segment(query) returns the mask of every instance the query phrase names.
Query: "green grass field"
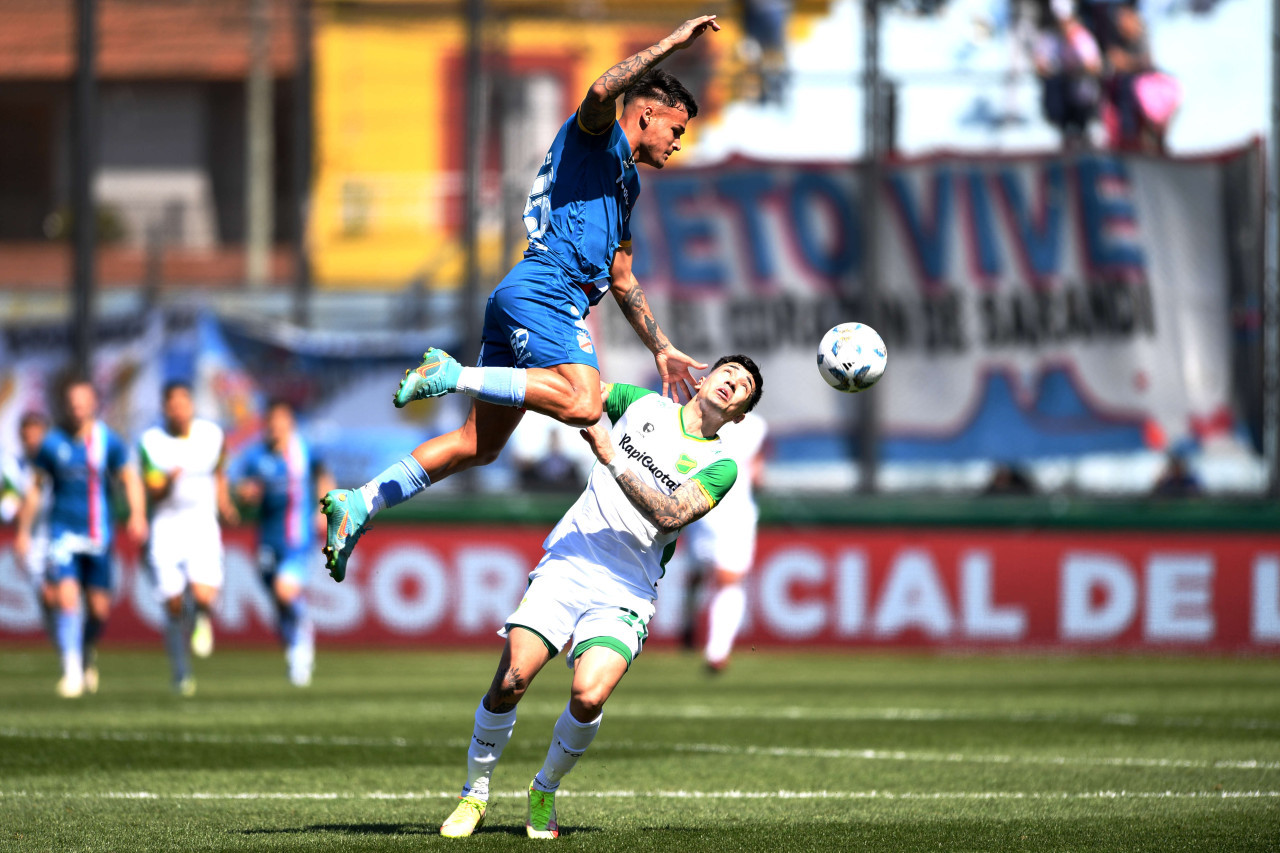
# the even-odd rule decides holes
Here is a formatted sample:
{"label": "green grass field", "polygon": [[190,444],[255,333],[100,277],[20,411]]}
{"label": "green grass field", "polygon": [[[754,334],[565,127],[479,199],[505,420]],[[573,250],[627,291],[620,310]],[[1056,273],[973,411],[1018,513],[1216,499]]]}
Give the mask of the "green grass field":
{"label": "green grass field", "polygon": [[[1280,850],[1280,660],[1126,657],[922,656],[844,653],[775,655],[742,651],[727,674],[709,679],[694,656],[652,650],[640,658],[608,706],[601,732],[558,798],[563,848],[614,851],[884,850],[1171,851]],[[569,671],[554,661],[533,686],[494,782],[496,791],[485,827],[470,840],[446,840],[436,834],[463,780],[473,710],[496,664],[497,646],[483,653],[322,651],[315,682],[308,691],[289,688],[277,653],[223,649],[197,666],[200,695],[185,701],[168,694],[166,664],[160,652],[103,652],[101,693],[75,702],[54,697],[54,653],[32,648],[0,650],[0,850],[414,850],[443,845],[484,851],[526,848],[524,789],[542,761],[554,721],[567,699]]]}

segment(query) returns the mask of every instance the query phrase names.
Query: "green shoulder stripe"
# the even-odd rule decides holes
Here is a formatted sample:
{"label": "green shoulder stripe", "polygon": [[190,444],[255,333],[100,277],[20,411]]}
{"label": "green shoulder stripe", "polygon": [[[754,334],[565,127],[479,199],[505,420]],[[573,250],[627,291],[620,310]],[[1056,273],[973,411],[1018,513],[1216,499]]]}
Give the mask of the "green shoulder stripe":
{"label": "green shoulder stripe", "polygon": [[736,461],[730,458],[721,458],[695,474],[691,479],[699,483],[717,504],[729,490],[736,480],[738,473],[738,467]]}
{"label": "green shoulder stripe", "polygon": [[611,422],[616,423],[630,405],[640,398],[655,393],[651,390],[632,385],[621,383],[609,383],[606,387],[604,402],[604,408]]}
{"label": "green shoulder stripe", "polygon": [[140,440],[137,446],[138,454],[141,467],[144,474],[158,470],[158,467],[154,464],[146,446],[145,441]]}

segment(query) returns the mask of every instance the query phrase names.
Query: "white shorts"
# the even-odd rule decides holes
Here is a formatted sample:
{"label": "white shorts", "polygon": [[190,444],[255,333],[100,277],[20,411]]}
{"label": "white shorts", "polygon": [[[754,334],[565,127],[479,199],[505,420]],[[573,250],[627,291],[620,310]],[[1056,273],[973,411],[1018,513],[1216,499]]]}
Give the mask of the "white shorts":
{"label": "white shorts", "polygon": [[182,594],[190,584],[198,584],[221,589],[224,580],[223,551],[220,529],[216,523],[202,524],[162,524],[153,526],[148,549],[148,561],[157,599],[163,602]]}
{"label": "white shorts", "polygon": [[571,663],[589,648],[601,646],[615,650],[630,664],[641,651],[648,634],[647,626],[655,613],[654,600],[637,596],[602,569],[581,567],[562,558],[547,554],[530,575],[530,583],[522,600],[499,633],[505,637],[510,627],[522,627],[538,635],[554,656],[572,640],[574,644],[570,657]]}
{"label": "white shorts", "polygon": [[709,515],[684,530],[681,534],[681,541],[689,550],[689,556],[695,564],[704,567],[710,566],[739,575],[744,574],[751,568],[754,560],[756,541],[756,526],[752,520],[744,518],[740,524],[731,523],[737,519],[731,517],[728,524],[718,521],[708,522]]}

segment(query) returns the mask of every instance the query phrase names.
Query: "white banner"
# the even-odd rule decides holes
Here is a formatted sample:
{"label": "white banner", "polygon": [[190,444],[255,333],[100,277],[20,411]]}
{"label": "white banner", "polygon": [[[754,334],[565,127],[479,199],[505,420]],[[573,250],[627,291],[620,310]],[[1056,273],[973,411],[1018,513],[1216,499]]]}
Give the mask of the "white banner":
{"label": "white banner", "polygon": [[[1217,159],[1179,161],[1086,154],[1075,157],[941,158],[892,165],[879,188],[879,217],[872,230],[879,252],[878,327],[889,348],[889,370],[874,390],[880,409],[883,459],[897,460],[1017,459],[1129,450],[1192,439],[1233,442],[1237,424],[1231,397],[1230,247],[1223,213],[1226,163],[1257,155],[1249,148]],[[867,319],[860,276],[866,246],[854,166],[734,164],[650,175],[633,221],[637,275],[674,345],[704,360],[743,351],[762,364],[766,389],[761,408],[779,441],[797,454],[816,458],[850,433],[850,401],[824,385],[814,365],[822,332],[838,322]],[[605,378],[651,384],[656,376],[652,361],[616,308],[598,309]]]}

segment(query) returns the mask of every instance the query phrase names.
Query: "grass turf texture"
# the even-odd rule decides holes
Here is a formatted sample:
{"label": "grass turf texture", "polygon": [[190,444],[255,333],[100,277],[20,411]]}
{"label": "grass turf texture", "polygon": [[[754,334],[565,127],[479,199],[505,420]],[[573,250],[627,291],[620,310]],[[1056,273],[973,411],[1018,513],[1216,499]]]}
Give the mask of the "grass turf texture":
{"label": "grass turf texture", "polygon": [[[912,850],[1167,851],[1280,850],[1280,661],[1265,659],[1019,657],[753,653],[743,650],[725,675],[708,678],[695,657],[653,650],[641,657],[608,705],[601,733],[558,797],[563,848],[602,851]],[[500,767],[486,825],[470,840],[441,839],[437,832],[463,781],[473,710],[495,667],[498,647],[479,652],[340,652],[322,648],[314,684],[308,691],[288,687],[278,653],[222,650],[197,666],[199,696],[184,701],[167,692],[167,664],[160,653],[103,651],[101,693],[78,701],[56,699],[53,652],[7,648],[0,656],[0,850],[415,850],[443,844],[487,852],[538,845],[524,838],[525,788],[544,757],[554,720],[567,700],[569,672],[554,660],[531,689]]]}

